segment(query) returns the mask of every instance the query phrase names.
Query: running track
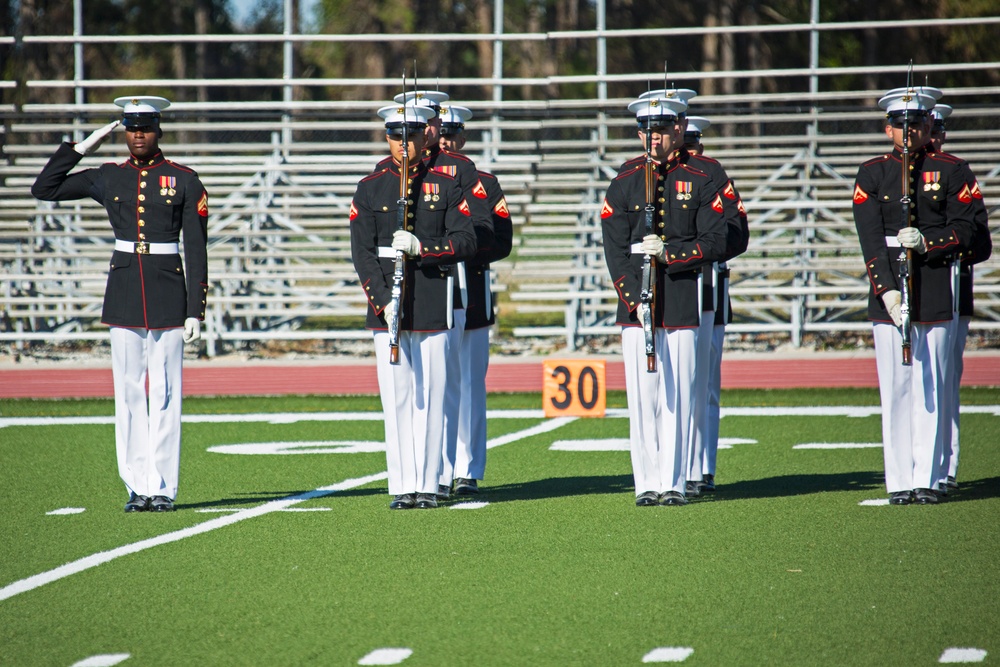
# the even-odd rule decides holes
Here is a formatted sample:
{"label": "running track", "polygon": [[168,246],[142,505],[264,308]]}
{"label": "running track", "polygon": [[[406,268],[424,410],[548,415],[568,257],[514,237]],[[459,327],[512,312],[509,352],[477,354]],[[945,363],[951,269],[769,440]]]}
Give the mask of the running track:
{"label": "running track", "polygon": [[[374,363],[336,363],[324,360],[315,363],[249,362],[235,364],[224,361],[187,361],[184,370],[184,396],[237,395],[336,394],[378,394]],[[746,355],[733,354],[723,360],[722,379],[724,388],[782,389],[816,387],[878,387],[874,358],[870,355],[827,355],[816,353],[785,356],[774,354]],[[81,398],[114,396],[110,366],[75,367],[68,363],[26,368],[7,363],[0,368],[0,398]],[[487,378],[489,392],[542,392],[542,358],[493,358]],[[962,386],[1000,386],[1000,352],[966,354]],[[624,371],[620,359],[606,358],[606,387],[610,390],[624,390]],[[558,354],[548,359],[564,358]]]}

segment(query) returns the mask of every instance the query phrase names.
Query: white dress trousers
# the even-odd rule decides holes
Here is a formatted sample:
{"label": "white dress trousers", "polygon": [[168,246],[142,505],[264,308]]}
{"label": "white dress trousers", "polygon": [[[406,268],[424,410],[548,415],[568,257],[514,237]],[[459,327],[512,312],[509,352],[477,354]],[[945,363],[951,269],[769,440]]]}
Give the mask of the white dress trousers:
{"label": "white dress trousers", "polygon": [[[152,330],[111,326],[110,331],[116,422],[116,446],[119,474],[129,491],[142,496],[165,496],[173,500],[177,494],[181,437],[183,337],[183,328]],[[146,388],[148,376],[148,403]]]}
{"label": "white dress trousers", "polygon": [[409,493],[436,493],[444,443],[444,409],[448,356],[448,332],[422,332],[400,331],[398,365],[389,364],[389,335],[387,331],[375,331],[373,336],[376,355],[378,383],[384,416],[389,495]]}
{"label": "white dress trousers", "polygon": [[487,402],[486,379],[489,363],[490,326],[464,331],[462,342],[461,360],[462,368],[462,392],[459,416],[459,426],[454,468],[454,477],[483,480],[485,475],[487,448],[487,425],[486,414]]}
{"label": "white dress trousers", "polygon": [[941,474],[945,479],[949,476],[957,478],[960,445],[959,441],[960,421],[960,387],[961,379],[964,368],[964,354],[971,318],[967,316],[962,316],[957,319],[952,358],[952,369],[947,378],[949,384],[948,393],[951,398],[950,415],[951,426],[949,439],[944,451]]}
{"label": "white dress trousers", "polygon": [[707,393],[707,400],[703,425],[699,435],[705,439],[702,448],[702,478],[706,475],[715,475],[718,449],[721,412],[721,367],[725,334],[725,325],[714,325],[711,334],[711,344]]}
{"label": "white dress trousers", "polygon": [[914,323],[911,328],[912,367],[902,365],[901,338],[900,330],[890,323],[873,323],[873,329],[882,413],[882,432],[887,493],[923,488],[936,489],[940,476],[944,447],[951,434],[951,397],[948,393],[950,386],[946,379],[952,370],[953,344],[955,320],[943,323],[931,324]]}
{"label": "white dress trousers", "polygon": [[460,427],[460,412],[463,399],[463,340],[465,335],[466,309],[453,309],[453,328],[446,332],[448,336],[447,375],[444,404],[445,436],[442,458],[442,464],[438,484],[450,487],[455,474],[456,450]]}
{"label": "white dress trousers", "polygon": [[687,468],[687,452],[692,419],[692,403],[695,375],[695,358],[698,334],[698,328],[668,330],[661,328],[656,330],[657,373],[648,373],[642,327],[622,327],[622,341],[630,430],[630,446],[636,496],[648,491],[659,493],[673,491],[684,494]]}
{"label": "white dress trousers", "polygon": [[695,373],[693,403],[693,422],[689,433],[690,437],[687,466],[687,480],[697,482],[702,480],[707,445],[708,407],[712,337],[715,315],[714,311],[702,311],[698,333],[695,363]]}

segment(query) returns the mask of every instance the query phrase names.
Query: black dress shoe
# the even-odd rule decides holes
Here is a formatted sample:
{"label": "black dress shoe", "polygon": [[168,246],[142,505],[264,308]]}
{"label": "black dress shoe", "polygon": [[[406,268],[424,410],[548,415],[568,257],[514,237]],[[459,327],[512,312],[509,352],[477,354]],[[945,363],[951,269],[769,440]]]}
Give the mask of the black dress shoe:
{"label": "black dress shoe", "polygon": [[889,504],[893,505],[904,505],[911,504],[914,500],[914,495],[912,491],[900,491],[890,494]]}
{"label": "black dress shoe", "polygon": [[470,495],[479,493],[478,484],[476,479],[462,478],[455,479],[455,495]]}
{"label": "black dress shoe", "polygon": [[714,475],[706,474],[703,478],[700,484],[700,492],[704,494],[705,493],[711,493],[717,491],[714,482]]}
{"label": "black dress shoe", "polygon": [[642,493],[636,497],[635,505],[639,507],[656,506],[658,502],[658,494],[653,491],[648,491]]}
{"label": "black dress shoe", "polygon": [[926,488],[919,488],[913,490],[914,496],[914,502],[918,504],[937,504],[941,502],[942,498],[938,492],[932,489]]}
{"label": "black dress shoe", "polygon": [[700,494],[700,482],[694,481],[687,481],[685,484],[685,495],[689,497],[698,497]]}
{"label": "black dress shoe", "polygon": [[140,512],[149,510],[150,499],[145,496],[138,495],[133,492],[124,507],[124,512]]}
{"label": "black dress shoe", "polygon": [[688,502],[684,495],[675,491],[669,491],[659,495],[658,504],[664,506],[680,506],[688,504]]}
{"label": "black dress shoe", "polygon": [[948,475],[946,482],[946,487],[950,490],[955,490],[959,489],[956,477]]}
{"label": "black dress shoe", "polygon": [[395,496],[393,500],[390,504],[390,509],[412,509],[416,504],[416,494],[412,493],[408,493]]}
{"label": "black dress shoe", "polygon": [[423,509],[438,508],[437,496],[433,493],[418,493],[416,496],[416,507],[419,509]]}
{"label": "black dress shoe", "polygon": [[172,500],[165,496],[153,496],[149,501],[149,511],[158,512],[165,512],[176,511]]}
{"label": "black dress shoe", "polygon": [[449,499],[451,491],[450,486],[439,484],[437,494],[439,500],[445,500]]}

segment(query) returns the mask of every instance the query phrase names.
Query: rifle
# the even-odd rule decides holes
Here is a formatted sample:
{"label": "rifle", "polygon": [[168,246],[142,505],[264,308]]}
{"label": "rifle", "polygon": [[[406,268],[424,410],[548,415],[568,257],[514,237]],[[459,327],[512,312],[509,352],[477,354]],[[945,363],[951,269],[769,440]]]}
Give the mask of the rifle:
{"label": "rifle", "polygon": [[[912,288],[912,249],[906,248],[900,252],[899,261],[900,265],[898,274],[901,296],[900,316],[902,321],[901,326],[901,339],[902,365],[907,366],[912,365],[911,337]],[[908,145],[909,122],[908,114],[904,111],[901,159],[902,165],[901,177],[902,195],[900,201],[903,227],[910,227],[911,200],[910,195],[910,157]],[[911,80],[912,72],[912,59],[907,77],[906,95],[912,94]]]}
{"label": "rifle", "polygon": [[[647,372],[656,373],[654,314],[656,277],[656,261],[646,253],[643,258],[639,312],[643,330],[647,363]],[[645,148],[645,163],[644,167],[646,204],[644,210],[645,217],[644,221],[645,235],[655,234],[654,214],[655,178],[651,153],[651,126],[650,115],[646,115]]]}
{"label": "rifle", "polygon": [[[403,297],[405,288],[406,256],[403,251],[397,250],[394,259],[394,269],[391,292],[392,316],[387,323],[389,332],[390,364],[399,365],[399,342],[400,334],[399,330]],[[408,215],[408,177],[409,173],[408,132],[405,94],[406,90],[405,77],[405,68],[403,74],[403,87],[404,95],[403,106],[402,143],[402,154],[399,183],[399,197],[397,201],[397,230],[406,230],[406,222]]]}

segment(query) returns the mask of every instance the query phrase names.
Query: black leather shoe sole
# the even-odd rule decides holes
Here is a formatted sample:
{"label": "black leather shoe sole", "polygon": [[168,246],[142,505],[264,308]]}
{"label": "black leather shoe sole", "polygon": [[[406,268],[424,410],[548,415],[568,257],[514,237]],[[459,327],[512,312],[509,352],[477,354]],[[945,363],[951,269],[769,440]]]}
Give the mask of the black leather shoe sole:
{"label": "black leather shoe sole", "polygon": [[671,491],[663,494],[659,497],[658,504],[664,506],[680,506],[688,504],[688,500],[681,494],[675,491]]}
{"label": "black leather shoe sole", "polygon": [[920,488],[914,490],[914,502],[917,504],[939,504],[942,500],[942,496],[932,489]]}
{"label": "black leather shoe sole", "polygon": [[899,492],[896,492],[890,495],[889,503],[892,505],[906,505],[911,504],[914,500],[914,494],[910,491],[903,491]]}

